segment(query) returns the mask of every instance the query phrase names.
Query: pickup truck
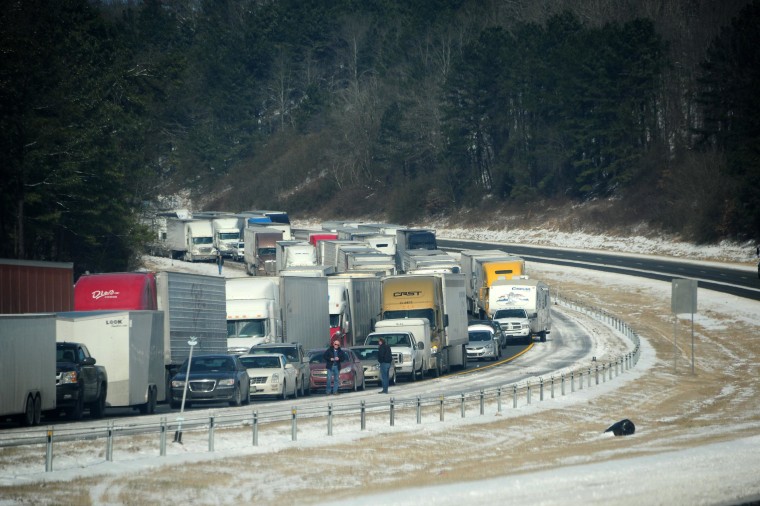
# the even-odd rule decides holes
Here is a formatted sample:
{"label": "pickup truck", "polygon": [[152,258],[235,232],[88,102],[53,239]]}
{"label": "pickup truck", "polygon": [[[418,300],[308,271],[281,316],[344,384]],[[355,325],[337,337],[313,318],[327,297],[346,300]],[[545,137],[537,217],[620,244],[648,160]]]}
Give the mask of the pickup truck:
{"label": "pickup truck", "polygon": [[376,331],[369,334],[365,339],[364,345],[378,345],[381,337],[385,339],[386,343],[391,347],[396,373],[399,375],[407,376],[411,381],[417,381],[418,374],[421,379],[425,373],[424,342],[416,340],[414,334],[408,330],[403,328],[394,329],[382,328],[376,327]]}
{"label": "pickup truck", "polygon": [[107,373],[104,367],[95,365],[96,361],[84,344],[72,342],[61,342],[56,344],[56,410],[65,412],[70,419],[77,420],[82,418],[85,407],[89,408],[90,415],[94,418],[102,418],[105,411],[107,391]]}

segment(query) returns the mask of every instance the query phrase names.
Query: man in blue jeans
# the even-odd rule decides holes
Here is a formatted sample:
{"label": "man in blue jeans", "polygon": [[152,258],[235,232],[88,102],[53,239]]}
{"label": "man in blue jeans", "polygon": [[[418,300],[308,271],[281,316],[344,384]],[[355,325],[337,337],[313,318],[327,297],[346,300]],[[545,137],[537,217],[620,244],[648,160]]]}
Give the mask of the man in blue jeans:
{"label": "man in blue jeans", "polygon": [[389,373],[392,361],[393,359],[392,352],[390,347],[382,337],[378,339],[378,360],[380,368],[382,389],[379,393],[388,393],[389,381]]}
{"label": "man in blue jeans", "polygon": [[332,394],[337,395],[339,387],[340,380],[339,376],[341,367],[341,362],[346,360],[345,352],[341,349],[339,340],[334,340],[331,347],[326,350],[323,356],[325,360],[327,373],[326,394],[328,395]]}

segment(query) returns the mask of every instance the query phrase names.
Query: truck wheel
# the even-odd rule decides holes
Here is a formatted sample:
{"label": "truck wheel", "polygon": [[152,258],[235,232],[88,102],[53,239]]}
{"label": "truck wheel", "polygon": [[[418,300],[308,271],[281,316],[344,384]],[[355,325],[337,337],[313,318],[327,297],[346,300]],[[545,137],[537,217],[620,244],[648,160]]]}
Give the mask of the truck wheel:
{"label": "truck wheel", "polygon": [[39,395],[35,397],[35,399],[34,420],[33,424],[35,425],[39,425],[41,421],[42,405],[42,400],[41,395]]}
{"label": "truck wheel", "polygon": [[90,405],[90,413],[93,418],[101,418],[104,416],[104,412],[106,403],[107,388],[104,384],[101,387],[101,394],[95,402]]}
{"label": "truck wheel", "polygon": [[28,395],[27,397],[25,409],[24,413],[21,418],[22,425],[26,426],[30,426],[34,425],[35,413],[35,408],[36,402],[32,395]]}
{"label": "truck wheel", "polygon": [[304,381],[302,380],[300,384],[300,391],[298,392],[302,398],[303,397],[306,395],[306,390],[304,386]]}
{"label": "truck wheel", "polygon": [[417,378],[416,365],[413,361],[411,374],[410,376],[410,380],[413,382],[415,382]]}
{"label": "truck wheel", "polygon": [[543,331],[539,333],[540,338],[540,342],[546,342],[546,331]]}
{"label": "truck wheel", "polygon": [[157,395],[157,391],[153,388],[149,386],[148,393],[148,398],[146,403],[139,406],[138,408],[141,414],[154,414],[155,410]]}
{"label": "truck wheel", "polygon": [[80,391],[78,398],[75,404],[68,410],[69,419],[74,420],[81,420],[83,416],[84,406],[84,396],[83,391]]}

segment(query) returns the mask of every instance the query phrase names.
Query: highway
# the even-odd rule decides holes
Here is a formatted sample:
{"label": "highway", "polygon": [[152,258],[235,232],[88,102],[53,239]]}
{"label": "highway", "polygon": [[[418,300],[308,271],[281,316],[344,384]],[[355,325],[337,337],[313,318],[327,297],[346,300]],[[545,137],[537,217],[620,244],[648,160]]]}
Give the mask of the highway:
{"label": "highway", "polygon": [[699,287],[754,300],[760,300],[760,280],[754,271],[678,260],[668,260],[657,257],[628,256],[591,251],[558,249],[534,246],[504,245],[471,241],[438,239],[438,244],[441,249],[453,251],[468,249],[482,250],[489,249],[501,249],[522,257],[527,261],[553,264],[636,276],[663,281],[670,281],[675,278],[683,278],[698,279]]}

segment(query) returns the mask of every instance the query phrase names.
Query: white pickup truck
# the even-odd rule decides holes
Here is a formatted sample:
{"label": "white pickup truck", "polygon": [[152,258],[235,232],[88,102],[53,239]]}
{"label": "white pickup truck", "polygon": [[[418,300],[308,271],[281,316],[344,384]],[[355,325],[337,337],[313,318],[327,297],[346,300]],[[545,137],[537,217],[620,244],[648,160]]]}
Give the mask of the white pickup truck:
{"label": "white pickup truck", "polygon": [[429,370],[432,361],[430,357],[431,352],[429,322],[425,319],[393,319],[376,322],[375,331],[369,334],[365,340],[365,345],[378,345],[379,338],[383,337],[391,348],[394,360],[397,375],[408,376],[412,382],[424,377],[425,372]]}

